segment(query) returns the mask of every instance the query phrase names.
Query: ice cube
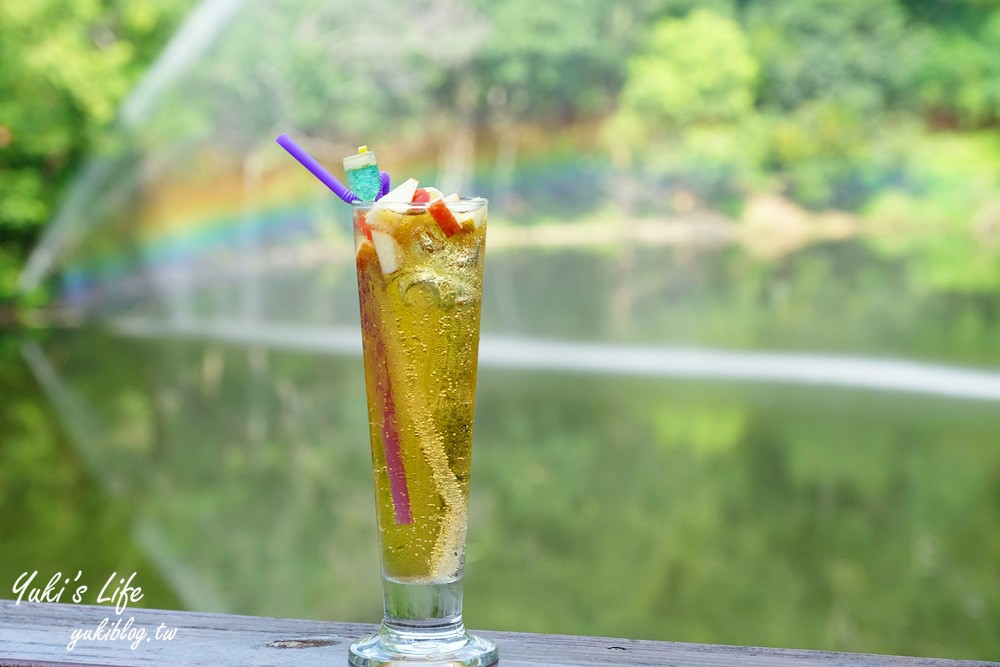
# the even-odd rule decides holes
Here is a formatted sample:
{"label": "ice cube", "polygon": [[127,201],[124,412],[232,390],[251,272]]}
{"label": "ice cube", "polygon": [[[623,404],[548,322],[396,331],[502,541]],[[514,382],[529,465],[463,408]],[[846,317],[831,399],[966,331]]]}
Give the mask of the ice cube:
{"label": "ice cube", "polygon": [[417,241],[421,249],[428,253],[436,252],[437,251],[444,247],[444,240],[438,235],[432,234],[428,229],[421,229],[417,234]]}
{"label": "ice cube", "polygon": [[468,304],[475,300],[474,287],[456,276],[447,276],[438,274],[428,268],[411,272],[405,271],[400,274],[397,284],[401,294],[409,305],[419,307],[442,307],[450,309],[459,304]]}

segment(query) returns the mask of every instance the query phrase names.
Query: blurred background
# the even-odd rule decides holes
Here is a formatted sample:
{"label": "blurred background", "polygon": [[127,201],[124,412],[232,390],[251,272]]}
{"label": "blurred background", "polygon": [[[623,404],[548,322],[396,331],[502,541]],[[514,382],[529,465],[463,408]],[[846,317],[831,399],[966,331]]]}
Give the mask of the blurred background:
{"label": "blurred background", "polygon": [[466,619],[470,627],[996,660],[1000,651],[1000,3],[996,0],[563,0],[302,0],[274,3],[257,0],[0,0],[0,322],[0,596],[9,597],[20,572],[80,571],[97,587],[114,571],[136,572],[148,607],[374,622],[381,604],[349,210],[273,143],[285,130],[338,174],[341,158],[367,143],[397,183],[408,177],[491,199],[466,590]]}

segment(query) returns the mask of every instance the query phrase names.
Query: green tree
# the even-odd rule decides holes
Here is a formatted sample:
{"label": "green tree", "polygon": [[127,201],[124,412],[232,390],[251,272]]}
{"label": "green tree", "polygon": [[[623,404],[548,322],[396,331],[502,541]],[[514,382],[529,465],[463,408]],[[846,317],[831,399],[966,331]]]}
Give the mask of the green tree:
{"label": "green tree", "polygon": [[30,2],[0,0],[0,141],[0,302],[14,298],[16,278],[25,256],[54,207],[70,175],[113,120],[119,103],[164,43],[194,0],[85,0],[37,0]]}
{"label": "green tree", "polygon": [[[665,17],[652,26],[637,52],[628,60],[627,75],[621,92],[619,108],[604,130],[616,164],[622,169],[631,163],[642,165],[643,181],[635,191],[650,193],[662,190],[664,182],[713,204],[723,200],[724,207],[758,169],[760,153],[755,126],[755,85],[759,69],[742,28],[733,18],[708,9],[699,9],[682,18]],[[662,201],[652,204],[662,211]]]}
{"label": "green tree", "polygon": [[929,47],[921,59],[915,77],[913,90],[919,104],[932,123],[951,125],[968,129],[1000,122],[1000,9],[991,13],[980,15],[980,23],[973,28],[953,27],[941,30],[931,30],[929,34]]}
{"label": "green tree", "polygon": [[750,54],[746,40],[740,27],[734,20],[709,10],[697,10],[683,19],[668,18],[657,23],[652,29],[645,47],[629,61],[627,80],[621,95],[623,107],[638,116],[645,126],[670,128],[685,127],[697,123],[729,122],[743,118],[754,109],[753,87],[758,71],[758,65]]}
{"label": "green tree", "polygon": [[650,20],[676,9],[679,0],[647,0],[625,3],[611,3],[600,0],[569,0],[559,3],[539,3],[534,0],[507,0],[503,2],[479,1],[480,10],[489,27],[489,31],[472,64],[471,72],[480,82],[484,99],[492,91],[492,106],[506,106],[503,112],[513,112],[520,118],[551,123],[602,117],[612,110],[625,73],[625,63]]}
{"label": "green tree", "polygon": [[883,110],[907,81],[909,70],[923,44],[909,28],[906,14],[895,0],[816,0],[812,2],[791,2],[779,0],[759,0],[749,4],[744,13],[744,19],[751,41],[753,52],[763,65],[759,90],[761,105],[786,111],[811,101],[832,100],[839,104],[869,112]]}
{"label": "green tree", "polygon": [[905,98],[918,55],[925,42],[925,33],[915,28],[897,0],[818,0],[809,3],[762,0],[748,4],[743,13],[753,52],[762,65],[758,101],[767,127],[768,167],[779,175],[779,187],[798,202],[814,209],[837,208],[853,210],[864,203],[897,168],[897,156],[885,143],[886,116]]}

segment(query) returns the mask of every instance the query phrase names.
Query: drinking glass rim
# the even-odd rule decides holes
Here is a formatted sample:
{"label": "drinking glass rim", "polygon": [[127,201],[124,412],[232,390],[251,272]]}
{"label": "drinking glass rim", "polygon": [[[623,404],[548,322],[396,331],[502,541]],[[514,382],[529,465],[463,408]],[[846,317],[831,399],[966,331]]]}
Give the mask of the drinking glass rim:
{"label": "drinking glass rim", "polygon": [[[381,203],[374,201],[355,200],[351,205],[355,210],[370,211],[376,204],[396,213],[419,213],[425,211],[431,202],[397,202]],[[463,197],[457,202],[447,202],[448,208],[457,213],[468,213],[488,205],[488,199],[481,197]]]}

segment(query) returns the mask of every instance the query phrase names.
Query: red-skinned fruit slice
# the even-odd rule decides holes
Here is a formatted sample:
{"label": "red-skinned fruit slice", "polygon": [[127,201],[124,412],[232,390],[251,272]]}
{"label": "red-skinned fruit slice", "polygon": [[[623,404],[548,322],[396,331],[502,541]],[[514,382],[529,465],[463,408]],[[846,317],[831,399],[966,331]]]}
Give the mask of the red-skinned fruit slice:
{"label": "red-skinned fruit slice", "polygon": [[428,205],[427,209],[445,235],[449,237],[462,229],[454,215],[447,206],[443,200],[439,199]]}
{"label": "red-skinned fruit slice", "polygon": [[372,240],[371,226],[367,222],[365,213],[362,212],[357,215],[356,222],[358,229],[362,231],[368,240]]}
{"label": "red-skinned fruit slice", "polygon": [[427,190],[423,188],[419,188],[415,191],[414,196],[412,201],[415,203],[424,202],[430,202],[430,196]]}

